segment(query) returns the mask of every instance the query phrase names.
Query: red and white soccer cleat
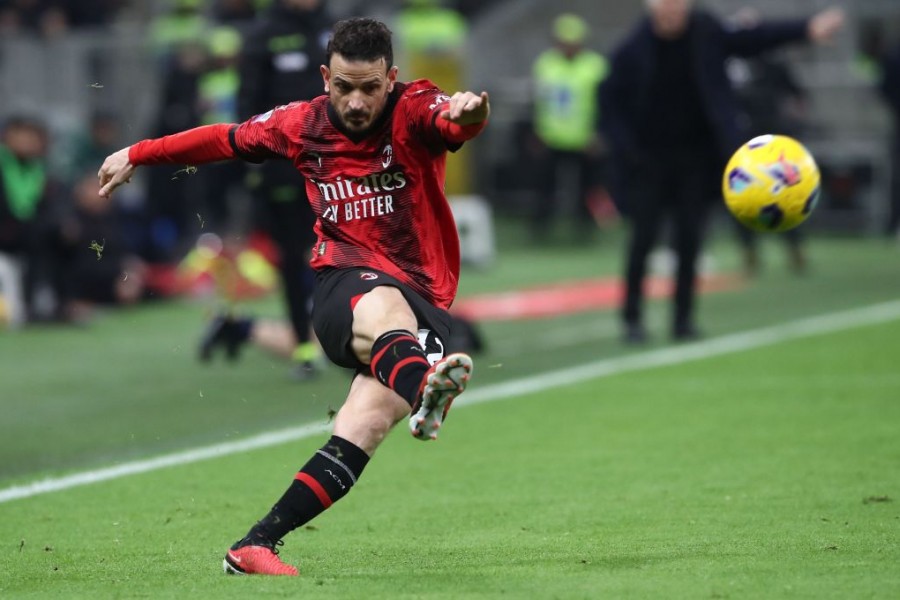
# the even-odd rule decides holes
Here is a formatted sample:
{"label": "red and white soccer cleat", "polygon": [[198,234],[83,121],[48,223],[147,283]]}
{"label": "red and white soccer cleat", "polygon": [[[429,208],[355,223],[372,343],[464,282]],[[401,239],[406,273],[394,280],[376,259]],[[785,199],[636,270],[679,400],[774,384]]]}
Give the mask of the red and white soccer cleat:
{"label": "red and white soccer cleat", "polygon": [[281,561],[277,554],[277,550],[266,546],[256,545],[247,545],[234,549],[229,549],[223,561],[223,568],[226,574],[241,575],[257,574],[262,575],[278,575],[297,576],[299,573],[297,568]]}
{"label": "red and white soccer cleat", "polygon": [[414,407],[409,422],[410,429],[413,436],[424,441],[436,439],[438,431],[449,410],[453,400],[465,390],[472,373],[473,365],[471,358],[463,353],[453,353],[434,364],[425,376],[418,401]]}

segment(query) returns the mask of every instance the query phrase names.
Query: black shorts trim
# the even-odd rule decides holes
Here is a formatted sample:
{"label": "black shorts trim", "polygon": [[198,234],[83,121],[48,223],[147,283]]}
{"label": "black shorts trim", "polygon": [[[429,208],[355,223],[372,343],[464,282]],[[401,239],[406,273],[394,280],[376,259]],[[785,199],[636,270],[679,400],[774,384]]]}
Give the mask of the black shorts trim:
{"label": "black shorts trim", "polygon": [[331,361],[342,367],[366,371],[368,367],[357,359],[351,348],[353,314],[352,305],[353,299],[377,287],[387,285],[399,289],[410,306],[417,319],[419,328],[431,330],[445,346],[450,337],[451,317],[447,311],[433,305],[409,287],[390,275],[377,270],[365,268],[354,268],[336,269],[332,268],[318,271],[312,318],[314,330],[322,348]]}

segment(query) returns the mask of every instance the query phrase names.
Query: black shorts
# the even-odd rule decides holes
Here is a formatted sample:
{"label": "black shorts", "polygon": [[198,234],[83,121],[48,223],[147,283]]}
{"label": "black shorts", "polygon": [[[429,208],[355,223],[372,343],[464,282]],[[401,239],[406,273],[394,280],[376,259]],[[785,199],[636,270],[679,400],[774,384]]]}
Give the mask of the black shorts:
{"label": "black shorts", "polygon": [[380,271],[364,268],[346,268],[342,269],[326,269],[318,272],[314,300],[312,320],[315,333],[325,353],[331,361],[342,367],[365,371],[369,368],[358,360],[351,348],[353,309],[357,298],[377,287],[387,285],[399,289],[410,306],[417,319],[419,328],[419,339],[431,363],[443,357],[446,341],[450,339],[451,318],[448,312],[431,304],[416,292],[395,278]]}

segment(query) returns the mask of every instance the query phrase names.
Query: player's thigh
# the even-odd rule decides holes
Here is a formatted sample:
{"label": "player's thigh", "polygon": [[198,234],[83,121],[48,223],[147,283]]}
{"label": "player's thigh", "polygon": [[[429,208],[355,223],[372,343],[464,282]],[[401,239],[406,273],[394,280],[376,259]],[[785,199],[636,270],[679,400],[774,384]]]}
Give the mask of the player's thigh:
{"label": "player's thigh", "polygon": [[[335,364],[354,369],[367,369],[371,345],[381,333],[395,329],[402,329],[417,333],[429,356],[442,354],[445,340],[449,340],[450,316],[446,310],[436,307],[396,279],[379,271],[356,268],[326,270],[319,273],[315,292],[313,323],[316,334],[325,353]],[[376,290],[380,291],[366,300],[365,314],[357,313],[356,309],[366,295]],[[360,348],[354,348],[353,338],[358,334]]]}
{"label": "player's thigh", "polygon": [[388,331],[403,330],[415,333],[418,329],[417,321],[412,309],[400,289],[389,285],[382,285],[374,288],[359,298],[353,310],[352,337],[352,348],[361,362],[368,364],[370,357],[370,352],[375,340]]}
{"label": "player's thigh", "polygon": [[[326,270],[318,273],[314,296],[313,323],[316,334],[325,353],[335,364],[352,369],[366,368],[369,360],[360,360],[360,354],[367,359],[374,339],[375,318],[370,316],[375,314],[379,303],[374,301],[384,296],[394,299],[391,303],[381,303],[381,310],[395,310],[402,318],[400,324],[392,328],[403,328],[415,330],[415,317],[409,320],[410,306],[397,303],[403,297],[397,289],[401,285],[399,281],[381,272],[365,269],[352,268]],[[361,343],[353,338],[361,336],[361,328],[367,328],[368,347],[357,348]],[[387,294],[380,293],[362,302],[367,295],[380,288],[395,290]],[[365,306],[359,314],[356,310],[361,301]],[[358,317],[367,320],[366,324],[356,323]]]}

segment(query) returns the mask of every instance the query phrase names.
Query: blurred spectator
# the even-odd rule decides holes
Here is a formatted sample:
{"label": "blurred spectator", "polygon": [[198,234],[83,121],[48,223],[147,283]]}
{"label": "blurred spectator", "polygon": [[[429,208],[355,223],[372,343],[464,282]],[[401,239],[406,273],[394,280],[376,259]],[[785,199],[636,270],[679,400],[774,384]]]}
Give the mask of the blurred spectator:
{"label": "blurred spectator", "polygon": [[[578,238],[587,239],[594,228],[594,221],[588,206],[588,191],[597,181],[594,177],[603,170],[603,149],[597,131],[598,87],[609,71],[605,57],[584,47],[589,31],[587,23],[580,17],[573,14],[561,14],[553,23],[554,46],[541,53],[533,65],[534,93],[534,132],[538,141],[536,163],[543,171],[539,177],[537,201],[532,214],[532,234],[535,241],[543,241],[552,229],[553,218],[560,204],[574,206],[573,220]],[[561,202],[562,195],[568,195],[573,201],[569,203]]]}
{"label": "blurred spectator", "polygon": [[61,308],[66,321],[82,322],[90,316],[95,305],[125,305],[135,303],[143,298],[145,269],[144,265],[131,249],[113,200],[99,196],[99,183],[95,173],[90,172],[83,175],[72,188],[72,208],[62,220],[55,236],[55,247],[61,267]]}
{"label": "blurred spectator", "polygon": [[153,20],[150,27],[149,42],[154,53],[164,59],[172,53],[187,44],[200,44],[205,36],[209,23],[203,13],[203,0],[167,0],[167,10]]}
{"label": "blurred spectator", "polygon": [[504,0],[457,0],[454,3],[456,8],[467,20],[471,20],[480,13],[489,9],[503,1]]}
{"label": "blurred spectator", "polygon": [[115,18],[125,0],[0,0],[0,33],[38,33],[46,37],[53,37],[73,28],[91,27],[108,24]]}
{"label": "blurred spectator", "polygon": [[162,80],[162,94],[157,121],[156,131],[163,135],[180,131],[179,127],[190,127],[199,125],[201,118],[201,109],[198,100],[199,79],[207,67],[208,49],[199,40],[178,44],[170,61],[165,65]]}
{"label": "blurred spectator", "polygon": [[41,17],[48,5],[47,0],[3,0],[0,4],[0,23],[3,27],[3,31],[7,33],[24,32],[39,32]]}
{"label": "blurred spectator", "polygon": [[[208,63],[198,80],[198,96],[200,124],[231,123],[240,121],[237,108],[237,100],[240,83],[238,67],[242,42],[240,33],[232,27],[220,26],[211,30],[207,38]],[[196,198],[192,204],[191,212],[200,216],[195,223],[200,229],[224,234],[230,229],[241,228],[231,218],[237,211],[235,202],[243,190],[246,171],[244,163],[207,164],[198,170],[194,178],[198,189]]]}
{"label": "blurred spectator", "polygon": [[[148,167],[147,203],[150,214],[153,252],[149,258],[156,262],[170,262],[176,260],[194,244],[191,238],[192,229],[198,221],[193,206],[193,199],[197,197],[197,183],[188,168],[174,170],[169,166]],[[158,108],[158,113],[153,131],[156,136],[168,135],[201,124],[201,108],[198,99],[200,78],[207,66],[207,49],[202,43],[191,41],[177,44],[170,59],[165,62],[162,76],[161,97]]]}
{"label": "blurred spectator", "polygon": [[[749,138],[766,134],[779,134],[797,138],[802,137],[803,129],[802,119],[806,111],[806,93],[795,80],[789,66],[782,61],[768,57],[760,57],[729,64],[729,73],[738,93],[739,102],[747,119]],[[745,274],[755,276],[761,267],[758,246],[759,235],[732,218],[743,252]],[[783,233],[779,236],[787,248],[790,267],[797,275],[806,272],[808,262],[803,246],[803,235],[798,227]]]}
{"label": "blurred spectator", "polygon": [[273,0],[272,6],[260,16],[244,40],[242,58],[240,65],[240,90],[238,100],[238,116],[243,119],[265,112],[274,107],[295,101],[309,99],[325,93],[318,67],[325,62],[325,47],[333,21],[327,9],[325,0]]}
{"label": "blurred spectator", "polygon": [[214,7],[213,13],[215,21],[220,24],[242,29],[250,24],[256,16],[259,2],[252,0],[217,0]]}
{"label": "blurred spectator", "polygon": [[[468,23],[461,13],[443,4],[442,0],[404,0],[394,20],[393,25],[396,43],[396,61],[406,79],[427,78],[443,90],[466,89],[465,79],[466,45],[469,29]],[[448,196],[472,193],[470,157],[470,147],[466,145],[458,151],[447,155],[445,179],[445,188]]]}
{"label": "blurred spectator", "polygon": [[888,217],[885,227],[885,232],[891,236],[900,236],[900,42],[881,55],[879,88],[892,116],[894,125],[891,157],[892,175],[891,192]]}
{"label": "blurred spectator", "polygon": [[126,2],[126,0],[56,0],[63,7],[68,23],[74,28],[93,27],[107,25],[115,19],[118,13]]}
{"label": "blurred spectator", "polygon": [[51,184],[45,162],[48,144],[46,129],[40,121],[24,117],[12,117],[4,124],[0,138],[0,289],[8,321],[17,326],[39,315],[36,296],[40,284],[47,280],[46,245],[45,245],[50,207]]}
{"label": "blurred spectator", "polygon": [[[153,136],[163,136],[201,125],[202,109],[199,100],[199,80],[208,67],[207,38],[211,25],[204,14],[204,0],[164,0],[165,10],[151,22],[147,41],[152,51],[158,57],[161,74],[161,98],[158,104],[158,113],[153,130]],[[147,170],[147,204],[151,242],[147,257],[154,262],[176,262],[193,246],[195,231],[203,220],[197,209],[197,198],[202,197],[201,185],[188,164],[182,169],[174,170],[170,167],[152,167]]]}
{"label": "blurred spectator", "polygon": [[208,63],[199,80],[199,99],[202,125],[223,122],[234,122],[237,118],[237,95],[239,87],[238,61],[240,56],[242,42],[240,33],[231,26],[218,26],[210,31],[207,40]]}
{"label": "blurred spectator", "polygon": [[[244,50],[240,66],[240,90],[238,100],[238,116],[242,120],[297,100],[307,100],[325,93],[319,67],[326,63],[325,48],[333,21],[323,0],[275,0],[271,8],[259,18],[244,41]],[[318,363],[319,349],[312,336],[310,318],[310,305],[315,277],[308,263],[315,240],[313,229],[315,218],[306,195],[305,182],[289,161],[268,161],[255,173],[258,220],[276,243],[279,254],[278,266],[293,333],[292,339],[295,377],[302,379],[315,375]],[[220,320],[221,327],[230,327],[228,320]]]}
{"label": "blurred spectator", "polygon": [[68,32],[69,28],[68,16],[62,8],[55,5],[50,5],[42,14],[40,20],[40,34],[46,38],[52,38],[61,36]]}
{"label": "blurred spectator", "polygon": [[[779,134],[801,139],[807,126],[808,112],[808,95],[797,80],[789,64],[782,58],[770,55],[762,55],[748,58],[734,57],[727,62],[727,72],[737,94],[739,105],[745,119],[748,138],[768,134]],[[758,248],[758,234],[736,221],[732,220],[743,250],[744,267],[747,274],[754,277],[761,267]],[[807,268],[807,258],[803,248],[803,237],[800,229],[795,228],[783,233],[780,237],[787,247],[790,268],[797,274],[803,274]],[[743,27],[752,27],[759,23],[760,18],[755,9],[744,9],[735,14],[732,25]]]}
{"label": "blurred spectator", "polygon": [[858,28],[858,51],[854,59],[854,70],[862,77],[874,83],[880,81],[882,74],[883,66],[889,47],[884,29],[883,19],[861,19]]}
{"label": "blurred spectator", "polygon": [[64,31],[69,24],[65,13],[58,3],[52,0],[8,0],[0,5],[0,23],[4,32],[15,33],[36,34],[51,37]]}
{"label": "blurred spectator", "polygon": [[426,76],[442,89],[458,89],[453,87],[461,78],[462,62],[468,30],[468,25],[464,17],[454,9],[444,6],[440,0],[404,0],[402,8],[396,16],[395,25],[398,49],[405,63],[403,67],[409,78],[414,79]]}
{"label": "blurred spectator", "polygon": [[728,28],[712,15],[700,9],[693,9],[691,0],[646,0],[648,13],[613,53],[610,75],[601,89],[601,123],[613,150],[615,180],[613,194],[623,213],[629,217],[632,229],[628,247],[626,270],[626,294],[622,314],[626,342],[642,343],[647,337],[642,318],[643,289],[647,258],[657,240],[664,216],[671,215],[674,227],[674,248],[678,258],[671,331],[675,340],[689,340],[699,336],[694,320],[696,262],[701,249],[705,218],[712,201],[719,197],[720,174],[728,157],[748,137],[738,118],[739,110],[735,94],[725,72],[725,59],[731,55],[752,56],[786,43],[808,39],[819,43],[830,39],[843,24],[843,13],[835,8],[821,12],[808,20],[760,23],[752,27]]}
{"label": "blurred spectator", "polygon": [[90,116],[87,129],[73,132],[69,139],[65,140],[58,152],[54,150],[53,155],[59,155],[54,164],[59,171],[66,184],[72,184],[84,173],[94,171],[110,152],[119,147],[120,125],[118,115],[112,111],[104,110],[97,110]]}

